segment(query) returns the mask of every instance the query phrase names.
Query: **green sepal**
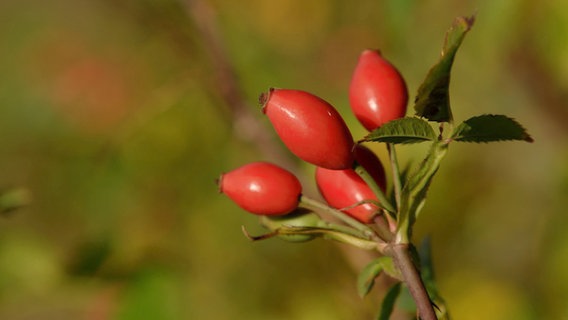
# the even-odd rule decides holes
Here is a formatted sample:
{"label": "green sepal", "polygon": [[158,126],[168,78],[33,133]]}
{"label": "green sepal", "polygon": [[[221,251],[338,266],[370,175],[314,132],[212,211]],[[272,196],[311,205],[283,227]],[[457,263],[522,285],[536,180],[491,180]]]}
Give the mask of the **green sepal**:
{"label": "green sepal", "polygon": [[453,120],[449,98],[449,89],[451,70],[456,53],[462,42],[466,34],[472,27],[475,19],[472,15],[471,17],[459,17],[455,19],[453,24],[447,32],[439,61],[430,70],[421,86],[419,87],[415,102],[414,108],[417,116],[426,118],[430,121],[441,122],[452,122]]}
{"label": "green sepal", "polygon": [[268,233],[257,236],[250,235],[243,225],[242,230],[246,237],[253,241],[263,240],[275,237],[288,236],[299,236],[304,235],[316,237],[321,237],[325,239],[333,240],[367,250],[372,250],[383,251],[385,244],[366,239],[357,230],[344,226],[329,224],[329,223],[324,227],[296,227],[284,225]]}
{"label": "green sepal", "polygon": [[516,140],[521,141],[533,142],[532,137],[526,132],[525,128],[516,121],[515,120],[504,115],[485,114],[468,119],[457,126],[452,134],[451,139],[455,141],[481,143]]}
{"label": "green sepal", "polygon": [[409,144],[435,140],[437,138],[434,131],[428,122],[418,118],[412,117],[407,117],[390,121],[384,124],[380,127],[374,130],[365,137],[363,141],[381,142],[397,144]]}
{"label": "green sepal", "polygon": [[[274,231],[283,226],[294,227],[317,227],[323,221],[317,214],[305,209],[301,208],[289,214],[282,216],[261,216],[259,220],[261,225],[269,230]],[[279,238],[286,241],[293,242],[307,242],[317,237],[315,235],[307,234],[299,234],[297,235],[280,235]]]}

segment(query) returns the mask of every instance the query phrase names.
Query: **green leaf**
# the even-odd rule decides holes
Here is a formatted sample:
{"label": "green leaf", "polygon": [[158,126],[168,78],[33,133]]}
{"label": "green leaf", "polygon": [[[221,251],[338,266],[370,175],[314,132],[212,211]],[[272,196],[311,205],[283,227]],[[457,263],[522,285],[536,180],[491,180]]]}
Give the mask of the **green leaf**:
{"label": "green leaf", "polygon": [[471,28],[474,22],[474,16],[470,17],[459,17],[455,19],[453,24],[447,32],[440,59],[437,64],[432,67],[427,75],[425,80],[419,88],[414,107],[417,116],[426,118],[431,121],[440,122],[453,122],[449,99],[449,87],[451,70],[455,55],[463,40],[466,34]]}
{"label": "green leaf", "polygon": [[519,123],[513,119],[503,115],[493,115],[487,114],[485,115],[477,116],[469,119],[460,124],[454,131],[451,138],[456,141],[481,143],[482,142],[491,142],[513,140],[518,140],[522,141],[533,142],[533,139]]}
{"label": "green leaf", "polygon": [[365,137],[363,141],[383,142],[397,144],[408,144],[434,140],[437,138],[434,131],[428,122],[418,118],[409,117],[393,120],[386,123],[380,127],[374,130]]}
{"label": "green leaf", "polygon": [[357,289],[360,297],[362,298],[366,296],[371,290],[374,285],[376,277],[382,272],[383,268],[382,259],[385,257],[381,257],[372,261],[364,267],[358,277],[357,282]]}
{"label": "green leaf", "polygon": [[395,303],[400,293],[401,289],[401,281],[390,288],[383,300],[378,318],[378,320],[388,320],[390,317],[394,308]]}

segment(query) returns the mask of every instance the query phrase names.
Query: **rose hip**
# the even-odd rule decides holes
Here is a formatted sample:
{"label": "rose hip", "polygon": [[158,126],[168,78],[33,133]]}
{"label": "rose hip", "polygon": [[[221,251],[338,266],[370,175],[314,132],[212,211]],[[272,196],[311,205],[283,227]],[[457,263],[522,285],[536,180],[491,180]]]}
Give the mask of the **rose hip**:
{"label": "rose hip", "polygon": [[381,56],[380,51],[370,50],[364,50],[361,55],[353,74],[349,90],[349,98],[351,108],[356,117],[367,130],[371,131],[392,120],[404,117],[406,113],[408,97],[407,86],[402,76],[394,66]]}
{"label": "rose hip", "polygon": [[225,194],[243,209],[254,214],[261,215],[283,215],[289,213],[297,208],[302,190],[302,187],[298,179],[290,172],[276,165],[266,162],[255,162],[243,166],[221,175],[218,181],[219,191]]}
{"label": "rose hip", "polygon": [[[316,182],[320,193],[329,205],[337,209],[341,209],[356,205],[359,202],[367,200],[378,201],[377,197],[371,189],[353,169],[339,170],[330,170],[319,167],[316,170]],[[357,160],[369,173],[380,187],[385,187],[385,176],[383,167],[378,158],[368,149],[362,146],[358,146],[356,152]],[[347,214],[361,222],[366,223],[371,223],[374,216],[380,208],[376,205],[371,203],[364,203],[349,209],[345,210]]]}
{"label": "rose hip", "polygon": [[336,170],[350,168],[353,162],[353,138],[343,119],[333,106],[319,97],[305,91],[285,89],[271,89],[268,93],[261,95],[260,101],[263,105],[262,111],[268,116],[278,135],[291,152],[305,161],[324,168]]}
{"label": "rose hip", "polygon": [[360,144],[357,144],[354,151],[356,160],[371,176],[375,180],[379,186],[384,192],[386,188],[386,177],[384,168],[380,160],[374,152],[368,148]]}

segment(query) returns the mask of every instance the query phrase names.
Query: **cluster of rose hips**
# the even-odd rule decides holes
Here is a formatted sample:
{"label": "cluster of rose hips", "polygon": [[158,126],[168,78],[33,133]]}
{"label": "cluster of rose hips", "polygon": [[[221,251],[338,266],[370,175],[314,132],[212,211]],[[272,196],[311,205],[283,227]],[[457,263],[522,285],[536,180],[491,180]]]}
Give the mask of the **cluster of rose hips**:
{"label": "cluster of rose hips", "polygon": [[[299,158],[316,166],[315,178],[319,191],[326,203],[319,202],[303,195],[300,181],[290,172],[276,165],[265,162],[254,162],[222,175],[219,180],[219,189],[243,209],[260,216],[260,223],[271,231],[259,236],[252,236],[242,229],[251,240],[259,240],[277,236],[289,241],[306,241],[318,237],[340,241],[364,249],[377,251],[382,255],[369,263],[360,273],[357,283],[358,292],[363,297],[370,291],[377,276],[382,272],[401,281],[391,287],[383,300],[379,318],[385,319],[389,317],[403,282],[413,299],[420,319],[448,319],[444,302],[437,292],[431,272],[420,273],[420,264],[427,270],[433,270],[429,259],[421,259],[420,254],[428,256],[428,250],[418,251],[411,243],[412,228],[424,204],[429,186],[452,141],[480,143],[503,141],[534,141],[527,131],[516,120],[504,115],[486,114],[473,117],[454,127],[449,100],[449,87],[450,73],[455,55],[465,35],[476,20],[472,17],[457,17],[447,33],[440,59],[430,70],[418,90],[414,105],[415,117],[405,117],[408,99],[407,87],[400,73],[378,51],[366,50],[361,54],[350,84],[349,99],[351,109],[361,124],[371,133],[360,141],[382,142],[387,144],[392,176],[391,198],[385,195],[386,180],[383,165],[372,151],[354,140],[347,126],[334,107],[322,99],[305,91],[281,89],[273,89],[259,98],[265,112],[281,140]],[[412,171],[399,172],[395,144],[428,142],[432,143],[427,155]],[[439,123],[438,135],[428,122]],[[339,225],[331,218],[342,221]]]}
{"label": "cluster of rose hips", "polygon": [[[267,115],[277,134],[290,151],[301,159],[316,166],[315,177],[318,189],[329,206],[345,216],[341,220],[363,224],[375,224],[380,216],[392,233],[396,227],[392,217],[383,214],[386,204],[379,201],[384,193],[386,182],[384,168],[377,156],[368,148],[355,142],[346,124],[335,108],[323,99],[305,91],[286,89],[271,89],[259,97],[263,112]],[[261,223],[274,232],[288,227],[289,233],[281,233],[290,240],[307,240],[313,238],[305,228],[330,226],[314,211],[313,201],[303,201],[302,187],[297,177],[290,172],[274,164],[266,162],[253,162],[221,175],[218,181],[219,190],[246,211],[261,216]],[[359,121],[367,130],[371,131],[392,120],[405,117],[408,98],[406,83],[398,70],[375,50],[364,50],[354,71],[349,90],[349,100],[351,109]],[[360,170],[366,173],[363,177]]]}

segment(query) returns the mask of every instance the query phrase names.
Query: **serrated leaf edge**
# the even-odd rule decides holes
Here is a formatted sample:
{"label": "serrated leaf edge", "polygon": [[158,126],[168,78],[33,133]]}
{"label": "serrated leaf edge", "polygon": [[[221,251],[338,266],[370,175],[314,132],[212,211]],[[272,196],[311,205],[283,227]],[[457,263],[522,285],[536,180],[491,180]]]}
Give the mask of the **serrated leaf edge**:
{"label": "serrated leaf edge", "polygon": [[[366,135],[360,142],[364,141],[371,142],[384,142],[398,144],[410,144],[436,140],[436,134],[428,122],[422,118],[414,117],[405,117],[389,121]],[[423,132],[420,132],[413,126],[422,126],[417,129],[423,129],[427,131]],[[392,133],[389,131],[396,131],[401,129],[400,133]]]}
{"label": "serrated leaf edge", "polygon": [[[457,126],[452,134],[450,139],[453,141],[469,143],[486,143],[508,141],[525,141],[530,143],[534,142],[534,140],[523,125],[522,125],[515,119],[511,117],[505,115],[497,114],[484,114],[475,116],[465,120]],[[496,138],[493,140],[477,141],[469,140],[461,138],[456,138],[456,134],[459,133],[458,130],[461,126],[466,124],[466,122],[475,119],[481,118],[482,117],[503,117],[515,123],[522,131],[522,137],[518,139],[510,138]],[[476,135],[479,137],[484,137],[481,135]],[[476,136],[469,136],[472,137],[476,137]]]}

